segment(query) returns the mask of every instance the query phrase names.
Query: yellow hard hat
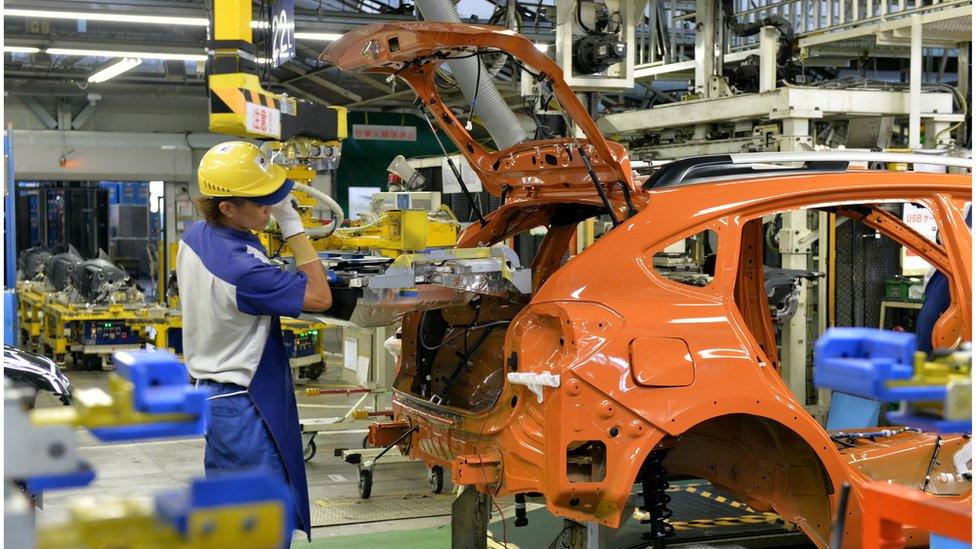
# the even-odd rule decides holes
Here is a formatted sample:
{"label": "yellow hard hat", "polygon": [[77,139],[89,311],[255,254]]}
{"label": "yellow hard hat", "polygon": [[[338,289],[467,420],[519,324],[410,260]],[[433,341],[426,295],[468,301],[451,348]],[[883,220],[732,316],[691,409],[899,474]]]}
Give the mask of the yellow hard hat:
{"label": "yellow hard hat", "polygon": [[198,168],[198,184],[200,192],[205,196],[220,197],[242,197],[257,203],[267,205],[275,204],[285,198],[293,186],[293,182],[286,180],[285,170],[280,166],[273,164],[255,144],[242,141],[231,141],[217,145],[205,153]]}

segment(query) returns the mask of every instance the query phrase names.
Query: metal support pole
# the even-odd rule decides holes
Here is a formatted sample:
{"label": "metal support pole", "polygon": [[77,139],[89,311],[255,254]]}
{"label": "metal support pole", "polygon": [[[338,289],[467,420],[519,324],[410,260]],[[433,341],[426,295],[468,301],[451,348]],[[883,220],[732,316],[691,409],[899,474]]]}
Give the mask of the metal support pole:
{"label": "metal support pole", "polygon": [[487,529],[489,510],[489,496],[480,492],[472,485],[466,485],[453,503],[452,508],[451,536],[453,549],[487,549]]}
{"label": "metal support pole", "polygon": [[71,123],[71,129],[76,130],[80,130],[91,117],[97,108],[97,101],[91,100],[85,106],[74,118]]}
{"label": "metal support pole", "polygon": [[[801,404],[807,405],[807,377],[806,373],[808,340],[807,333],[807,308],[810,297],[809,287],[810,282],[805,281],[800,283],[797,311],[783,328],[782,340],[781,369],[784,380]],[[798,246],[786,247],[788,241],[796,243],[809,232],[806,211],[784,213],[780,235],[780,250],[782,258],[782,268],[805,270],[809,269],[809,250]]]}
{"label": "metal support pole", "polygon": [[607,539],[609,531],[607,527],[600,524],[594,521],[586,522],[587,540],[587,549],[606,549],[607,545]]}
{"label": "metal support pole", "polygon": [[921,148],[921,95],[922,73],[922,28],[920,16],[916,14],[911,16],[910,79],[910,103],[909,126],[909,148],[914,149]]}
{"label": "metal support pole", "polygon": [[16,213],[15,209],[16,199],[16,185],[13,168],[12,143],[12,125],[8,125],[7,129],[4,133],[3,143],[4,161],[4,219],[5,233],[4,237],[5,255],[5,268],[4,285],[6,289],[11,290],[16,289],[16,255],[17,251],[16,230]]}
{"label": "metal support pole", "polygon": [[766,26],[761,29],[760,36],[760,78],[759,93],[775,90],[777,81],[777,64],[778,42],[778,33],[774,27]]}
{"label": "metal support pole", "polygon": [[16,199],[16,184],[14,176],[12,150],[12,125],[8,125],[3,137],[4,167],[4,202],[3,209],[5,233],[4,238],[5,251],[4,258],[5,273],[4,288],[4,342],[10,345],[19,345],[19,330],[17,324],[17,313],[18,309],[16,289],[16,213],[15,209]]}
{"label": "metal support pole", "polygon": [[[832,218],[827,212],[818,212],[817,221],[818,242],[816,260],[816,270],[824,274],[829,273],[830,247],[836,245],[830,237]],[[828,328],[830,298],[828,294],[830,286],[826,277],[816,280],[817,300],[816,314],[817,326],[817,340]],[[812,413],[818,421],[826,425],[826,413],[829,409],[832,390],[817,388],[817,402]]]}
{"label": "metal support pole", "polygon": [[697,12],[696,19],[695,48],[695,91],[702,97],[713,97],[711,82],[713,76],[721,73],[721,42],[715,38],[719,35],[720,26],[719,13],[716,2],[708,0],[697,0],[696,5]]}
{"label": "metal support pole", "polygon": [[388,332],[396,332],[396,325],[388,327],[381,327],[373,328],[372,334],[372,363],[374,379],[374,385],[372,389],[374,397],[373,402],[374,410],[385,410],[391,407],[392,387],[395,366],[393,358],[386,349],[385,344]]}
{"label": "metal support pole", "polygon": [[[957,66],[958,64],[957,88],[963,97],[968,97],[970,85],[970,71],[971,43],[961,43],[958,46]],[[965,143],[969,130],[965,122],[956,129],[956,139],[958,143]]]}
{"label": "metal support pole", "polygon": [[[782,351],[780,357],[782,377],[798,401],[805,406],[816,416],[820,410],[817,402],[811,409],[807,404],[807,363],[808,351],[811,343],[808,336],[808,311],[813,289],[810,282],[804,281],[799,286],[797,310],[793,317],[783,326],[781,341]],[[804,211],[784,212],[779,238],[782,268],[806,270],[811,269],[811,241],[807,218],[808,214]],[[802,118],[782,119],[782,135],[780,143],[780,151],[804,150],[802,144],[809,136],[810,119]]]}

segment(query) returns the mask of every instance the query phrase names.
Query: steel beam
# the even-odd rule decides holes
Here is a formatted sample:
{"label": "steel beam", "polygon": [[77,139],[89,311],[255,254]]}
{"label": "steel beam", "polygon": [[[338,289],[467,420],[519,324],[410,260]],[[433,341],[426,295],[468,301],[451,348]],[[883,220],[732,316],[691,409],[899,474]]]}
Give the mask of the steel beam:
{"label": "steel beam", "polygon": [[284,83],[277,83],[296,94],[310,101],[327,107],[332,105],[331,103],[307,91],[292,84]]}
{"label": "steel beam", "polygon": [[55,130],[58,126],[57,120],[47,112],[45,108],[32,96],[28,95],[18,96],[25,105],[41,122],[48,130]]}
{"label": "steel beam", "polygon": [[760,78],[759,93],[775,90],[777,83],[777,65],[778,43],[778,32],[774,27],[766,26],[760,30]]}
{"label": "steel beam", "polygon": [[115,41],[100,39],[95,40],[75,39],[62,39],[57,37],[41,40],[33,36],[25,35],[23,36],[4,36],[4,44],[8,46],[21,46],[47,48],[82,49],[93,50],[140,52],[198,55],[206,55],[206,49],[199,45],[176,46],[159,44],[154,42],[136,43],[127,42],[123,44]]}
{"label": "steel beam", "polygon": [[718,14],[718,3],[711,0],[698,0],[696,6],[695,63],[695,92],[702,97],[715,97],[711,84],[712,77],[722,73],[722,57],[721,26]]}
{"label": "steel beam", "polygon": [[352,77],[364,83],[385,94],[387,93],[391,93],[392,89],[392,85],[382,83],[364,74],[356,73],[349,73]]}
{"label": "steel beam", "polygon": [[[603,133],[615,134],[674,127],[762,118],[785,118],[847,116],[854,114],[876,116],[906,116],[909,112],[909,93],[904,91],[856,90],[788,87],[770,92],[684,102],[657,106],[651,109],[608,115],[599,119],[598,124]],[[926,93],[921,95],[921,110],[923,118],[943,114],[952,114],[952,93]]]}
{"label": "steel beam", "polygon": [[[972,42],[958,44],[957,73],[957,86],[958,90],[962,96],[967,97],[970,89],[971,68],[970,62]],[[969,125],[963,122],[956,131],[958,142],[965,142],[969,129]]]}
{"label": "steel beam", "polygon": [[472,485],[466,485],[452,504],[451,527],[452,549],[487,549],[487,527],[489,511],[489,496],[480,492]]}
{"label": "steel beam", "polygon": [[[695,69],[695,60],[689,60],[672,63],[648,63],[635,67],[635,79],[641,80],[662,77],[666,75],[671,79],[678,79],[678,76],[686,75],[689,79],[693,78],[693,74]],[[759,48],[751,48],[753,49],[742,50],[726,54],[724,58],[724,63],[733,63],[741,61],[748,57],[759,53]]]}
{"label": "steel beam", "polygon": [[309,74],[309,71],[289,63],[282,66],[287,70],[298,75],[304,79],[314,83],[346,98],[354,102],[362,101],[362,97],[320,77],[315,75]]}
{"label": "steel beam", "polygon": [[910,63],[909,144],[909,148],[916,149],[921,147],[921,88],[923,75],[922,70],[922,23],[919,15],[912,15],[911,20],[911,50]]}
{"label": "steel beam", "polygon": [[[38,131],[16,130],[12,132],[12,142],[17,151],[14,161],[14,171],[20,179],[55,180],[141,180],[192,181],[193,171],[190,136],[176,133],[131,133],[72,131]],[[64,167],[58,162],[59,152],[63,149],[74,150]]]}
{"label": "steel beam", "polygon": [[97,109],[97,101],[89,101],[85,106],[74,118],[71,122],[71,129],[76,130],[80,130],[91,117]]}

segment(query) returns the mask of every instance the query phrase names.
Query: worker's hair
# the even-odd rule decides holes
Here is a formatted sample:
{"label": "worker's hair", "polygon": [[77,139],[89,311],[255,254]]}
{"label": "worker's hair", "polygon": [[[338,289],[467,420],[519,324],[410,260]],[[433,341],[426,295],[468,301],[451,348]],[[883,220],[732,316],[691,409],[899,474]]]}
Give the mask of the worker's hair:
{"label": "worker's hair", "polygon": [[205,220],[209,225],[221,227],[227,226],[224,216],[219,208],[220,203],[226,201],[230,202],[239,207],[243,206],[246,199],[238,197],[215,197],[203,196],[195,200],[196,207]]}

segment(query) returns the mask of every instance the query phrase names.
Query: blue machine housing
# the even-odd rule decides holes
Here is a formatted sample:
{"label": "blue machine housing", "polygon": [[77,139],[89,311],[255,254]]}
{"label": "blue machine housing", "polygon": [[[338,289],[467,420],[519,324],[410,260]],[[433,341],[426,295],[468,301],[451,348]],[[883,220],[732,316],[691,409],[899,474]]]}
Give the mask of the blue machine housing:
{"label": "blue machine housing", "polygon": [[268,472],[260,470],[222,474],[218,477],[194,480],[190,488],[166,492],[156,495],[155,504],[158,515],[171,524],[181,533],[185,535],[188,529],[189,519],[195,510],[225,507],[235,507],[265,502],[281,502],[284,528],[281,533],[281,545],[287,548],[294,527],[293,498],[287,486],[271,482],[272,475]]}
{"label": "blue machine housing", "polygon": [[[916,335],[911,333],[887,331],[870,328],[831,328],[825,332],[817,342],[815,348],[814,384],[818,387],[884,402],[922,402],[945,401],[948,389],[943,385],[920,385],[888,386],[889,381],[910,381],[915,374]],[[913,415],[905,413],[894,413],[887,416],[891,421],[925,430],[946,433],[971,432],[971,420],[948,420],[941,418]]]}
{"label": "blue machine housing", "polygon": [[131,381],[134,385],[133,406],[136,411],[151,414],[166,414],[173,413],[186,414],[194,417],[194,421],[152,423],[91,429],[92,433],[102,441],[203,435],[206,427],[206,399],[210,393],[204,388],[197,389],[189,384],[189,377],[184,365],[172,353],[161,351],[140,351],[136,352],[118,352],[113,355],[113,362],[119,375]]}

